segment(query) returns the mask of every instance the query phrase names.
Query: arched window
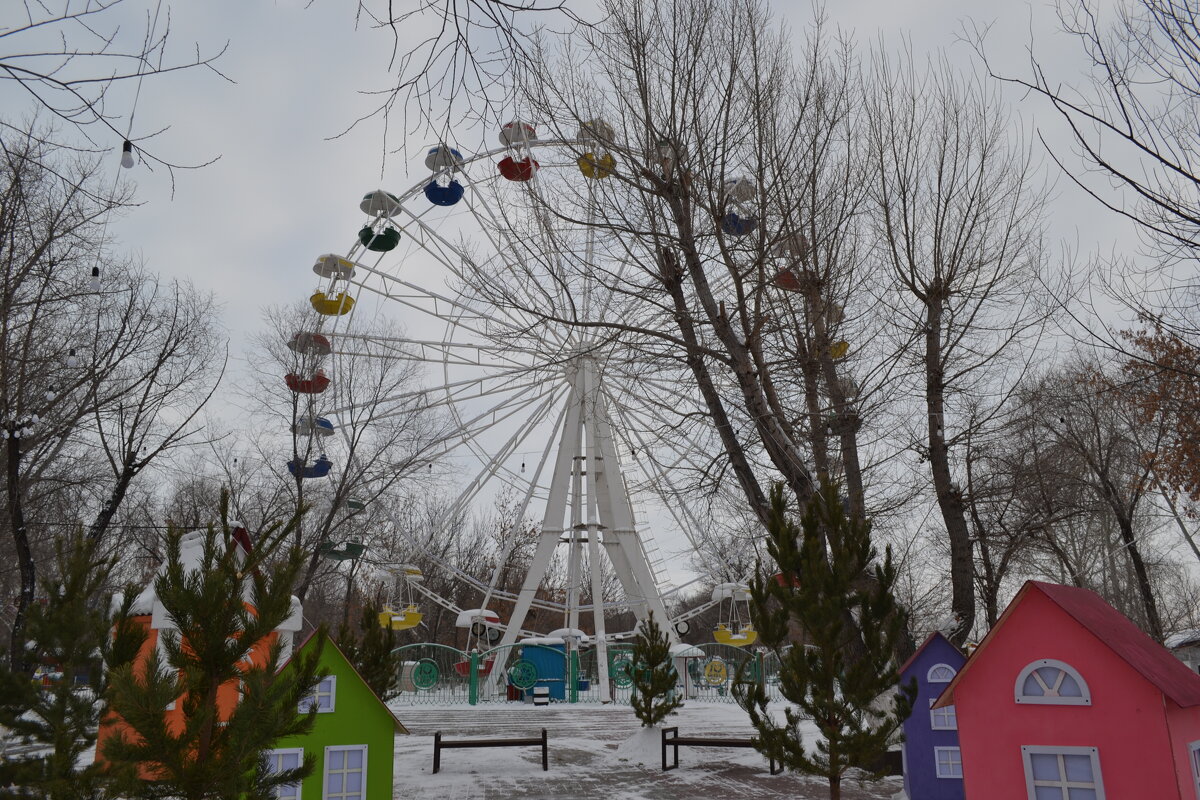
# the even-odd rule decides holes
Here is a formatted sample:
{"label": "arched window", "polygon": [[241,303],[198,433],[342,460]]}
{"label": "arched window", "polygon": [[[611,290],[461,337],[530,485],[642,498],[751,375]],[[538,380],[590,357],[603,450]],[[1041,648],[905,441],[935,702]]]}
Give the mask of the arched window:
{"label": "arched window", "polygon": [[955,676],[956,672],[953,668],[948,665],[943,663],[932,665],[927,675],[927,681],[931,683],[948,683],[952,681]]}
{"label": "arched window", "polygon": [[1015,701],[1020,704],[1087,705],[1091,705],[1090,691],[1085,681],[1078,671],[1066,663],[1051,659],[1041,659],[1026,666],[1018,676],[1015,686]]}

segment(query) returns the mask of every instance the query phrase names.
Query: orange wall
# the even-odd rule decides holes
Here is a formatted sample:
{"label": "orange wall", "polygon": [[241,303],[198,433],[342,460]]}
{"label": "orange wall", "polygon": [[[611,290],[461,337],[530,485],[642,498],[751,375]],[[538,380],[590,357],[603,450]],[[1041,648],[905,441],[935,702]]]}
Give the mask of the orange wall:
{"label": "orange wall", "polygon": [[[146,663],[157,645],[159,631],[150,627],[151,615],[133,616],[133,621],[147,631],[147,637],[134,662],[134,671],[139,677],[143,675]],[[97,763],[106,763],[101,753],[101,745],[107,737],[124,735],[132,737],[132,731],[118,715],[110,714],[101,721],[95,759]],[[219,720],[223,721],[229,718],[239,699],[239,681],[230,681],[218,688],[217,704]],[[172,709],[163,711],[171,735],[178,735],[183,729],[184,721],[181,697]],[[250,661],[255,666],[263,666],[278,633],[272,633],[250,652]],[[151,778],[149,768],[143,767],[142,777]]]}
{"label": "orange wall", "polygon": [[[1105,794],[1111,800],[1141,798],[1159,800],[1194,800],[1191,794],[1181,795],[1173,761],[1163,694],[1040,592],[1031,591],[973,659],[974,663],[955,689],[955,698],[963,760],[966,795],[971,800],[1016,800],[1027,797],[1021,753],[1022,745],[1097,747]],[[1074,667],[1089,685],[1092,706],[1018,705],[1013,698],[1017,676],[1028,663],[1045,658],[1060,660]]]}

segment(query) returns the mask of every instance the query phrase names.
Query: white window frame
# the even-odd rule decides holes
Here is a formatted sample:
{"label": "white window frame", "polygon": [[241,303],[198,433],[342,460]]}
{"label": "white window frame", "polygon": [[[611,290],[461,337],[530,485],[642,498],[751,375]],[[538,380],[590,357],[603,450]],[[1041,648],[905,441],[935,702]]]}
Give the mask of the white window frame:
{"label": "white window frame", "polygon": [[1200,800],[1200,739],[1188,744],[1189,761],[1191,766],[1193,784],[1198,800]]}
{"label": "white window frame", "polygon": [[[265,751],[264,755],[270,758],[277,756],[295,755],[298,756],[299,766],[304,766],[304,748],[279,748]],[[292,784],[287,784],[284,786],[291,786],[295,787],[294,800],[302,800],[302,789],[303,781]],[[276,797],[278,797],[278,788],[276,791]],[[272,761],[271,765],[273,768],[274,764]]]}
{"label": "white window frame", "polygon": [[1094,747],[1062,746],[1022,746],[1022,760],[1026,785],[1029,800],[1036,800],[1036,788],[1033,777],[1031,756],[1035,754],[1048,755],[1085,755],[1090,756],[1094,784],[1086,786],[1080,785],[1071,786],[1066,780],[1064,765],[1063,781],[1057,788],[1092,788],[1096,793],[1097,800],[1106,800],[1098,752],[1098,748]]}
{"label": "white window frame", "polygon": [[[336,687],[337,681],[335,675],[328,675],[323,678],[314,688],[312,693],[301,700],[299,707],[299,713],[307,713],[315,706],[318,713],[333,713],[336,708]],[[319,699],[326,694],[329,698],[329,707],[325,709],[320,708]],[[321,692],[321,686],[327,682],[329,683],[329,692]]]}
{"label": "white window frame", "polygon": [[[1092,705],[1090,690],[1086,682],[1080,673],[1070,665],[1054,659],[1040,659],[1029,664],[1020,672],[1015,682],[1014,693],[1015,703],[1025,705],[1037,704],[1046,705],[1081,705],[1088,706]],[[1045,696],[1025,695],[1023,690],[1026,679],[1037,670],[1047,667],[1058,669],[1075,680],[1080,689],[1081,697]]]}
{"label": "white window frame", "polygon": [[[948,731],[954,731],[958,730],[957,726],[956,711],[955,706],[951,705],[938,709],[932,708],[933,704],[937,701],[937,697],[929,700],[930,706],[930,724],[931,730]],[[943,725],[939,724],[939,716],[943,719],[949,717],[950,725]]]}
{"label": "white window frame", "polygon": [[[954,779],[959,780],[963,779],[963,769],[961,752],[961,748],[956,746],[939,746],[934,748],[934,760],[936,777],[940,779]],[[954,753],[957,757],[958,775],[953,775],[943,774],[943,765],[940,757],[942,753]]]}
{"label": "white window frame", "polygon": [[[322,777],[322,800],[331,800],[327,789],[331,763],[330,754],[336,752],[348,753],[356,750],[362,752],[362,771],[361,792],[356,800],[367,800],[368,750],[368,745],[363,745],[337,746],[329,746],[325,747],[324,767]],[[332,800],[348,800],[345,790],[345,783],[343,779],[343,791]],[[344,775],[350,771],[343,769],[339,771]],[[353,800],[351,795],[349,800]]]}
{"label": "white window frame", "polygon": [[[947,684],[951,682],[957,673],[955,669],[949,665],[944,663],[939,663],[931,666],[926,675],[927,682],[938,684]],[[934,678],[934,672],[940,669],[945,669],[950,671],[950,677],[946,678]]]}

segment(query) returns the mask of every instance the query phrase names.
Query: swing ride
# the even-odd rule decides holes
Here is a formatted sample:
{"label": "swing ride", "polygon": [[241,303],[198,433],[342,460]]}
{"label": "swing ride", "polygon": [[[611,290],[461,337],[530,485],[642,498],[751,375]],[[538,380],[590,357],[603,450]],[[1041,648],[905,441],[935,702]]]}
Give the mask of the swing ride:
{"label": "swing ride", "polygon": [[[321,394],[339,379],[338,356],[368,353],[418,362],[433,384],[389,399],[398,408],[420,395],[426,409],[445,415],[454,431],[437,448],[464,477],[445,513],[448,520],[503,496],[516,499],[514,520],[540,519],[532,555],[516,592],[500,580],[511,551],[501,553],[490,575],[482,578],[440,558],[416,532],[397,524],[405,549],[478,596],[478,608],[463,609],[431,589],[415,565],[383,566],[393,575],[393,593],[378,623],[397,632],[422,626],[422,603],[435,603],[454,613],[456,627],[466,631],[464,654],[487,652],[454,662],[453,671],[494,680],[522,663],[521,646],[556,647],[567,656],[587,645],[595,655],[595,676],[603,694],[620,681],[608,646],[633,634],[626,613],[638,622],[653,613],[674,644],[704,610],[720,609],[714,641],[731,649],[755,644],[744,583],[719,583],[708,602],[673,618],[666,609],[677,594],[704,576],[678,587],[649,531],[650,523],[687,543],[679,554],[701,549],[706,526],[677,476],[706,470],[709,445],[699,427],[680,426],[677,416],[697,407],[661,369],[647,370],[640,342],[622,341],[609,330],[573,321],[620,317],[629,307],[612,285],[635,278],[639,266],[621,255],[597,223],[609,180],[622,166],[608,146],[614,130],[601,120],[590,120],[571,138],[540,138],[534,125],[518,120],[502,126],[499,149],[468,155],[442,142],[429,149],[424,159],[430,174],[403,192],[369,191],[358,206],[369,218],[358,226],[346,255],[323,254],[312,268],[320,281],[309,302],[317,315],[310,329],[298,332],[287,342],[302,364],[285,378],[306,413],[295,429],[316,441],[339,430],[338,419],[356,410],[343,399],[325,401]],[[756,185],[745,177],[726,181],[724,212],[713,222],[714,230],[738,239],[756,230]],[[403,312],[407,333],[401,337],[374,336],[353,323],[368,297],[376,313]],[[686,154],[665,139],[655,150],[656,165],[671,171]],[[785,274],[796,283],[803,237],[787,245]],[[566,582],[561,596],[541,590],[548,576],[565,561]],[[324,477],[334,466],[321,451],[322,472],[288,462],[297,478]],[[544,635],[528,627],[533,615],[558,620],[558,628]],[[590,280],[584,268],[608,261],[608,281]],[[332,557],[362,558],[365,551],[338,548],[325,552]],[[796,289],[777,275],[773,283],[784,292]],[[436,672],[427,665],[413,680]],[[376,407],[373,419],[392,413]]]}

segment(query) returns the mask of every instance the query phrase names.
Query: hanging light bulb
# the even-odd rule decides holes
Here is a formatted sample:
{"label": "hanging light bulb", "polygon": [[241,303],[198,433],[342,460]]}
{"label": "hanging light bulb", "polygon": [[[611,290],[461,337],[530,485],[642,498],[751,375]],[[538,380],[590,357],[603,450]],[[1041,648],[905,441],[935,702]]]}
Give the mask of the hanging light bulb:
{"label": "hanging light bulb", "polygon": [[89,283],[89,287],[91,291],[96,292],[100,291],[101,287],[99,266],[93,266],[91,273],[91,277]]}
{"label": "hanging light bulb", "polygon": [[73,348],[69,350],[68,355],[66,359],[66,366],[70,368],[78,367],[79,361],[75,354],[75,350]]}
{"label": "hanging light bulb", "polygon": [[135,162],[133,154],[133,146],[131,141],[125,140],[123,144],[121,162],[122,167],[127,168],[131,168],[134,166]]}

